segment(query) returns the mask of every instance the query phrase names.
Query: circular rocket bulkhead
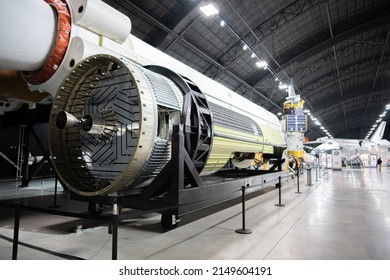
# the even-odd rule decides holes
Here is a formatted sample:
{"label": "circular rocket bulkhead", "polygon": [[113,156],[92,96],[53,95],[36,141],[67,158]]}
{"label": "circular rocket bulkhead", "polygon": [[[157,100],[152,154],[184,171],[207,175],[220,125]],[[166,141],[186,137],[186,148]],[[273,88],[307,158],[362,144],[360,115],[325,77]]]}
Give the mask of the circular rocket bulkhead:
{"label": "circular rocket bulkhead", "polygon": [[[242,152],[248,153],[261,152],[263,147],[257,143],[251,130],[255,129],[257,140],[261,135],[261,128],[249,118],[215,104],[208,103],[197,87],[189,82],[188,87],[194,94],[188,97],[179,82],[168,75],[159,74],[152,68],[143,67],[129,60],[124,60],[106,55],[96,55],[83,60],[73,68],[61,85],[53,102],[49,133],[49,144],[53,165],[63,184],[77,194],[85,196],[105,195],[110,193],[125,194],[136,194],[142,192],[142,184],[149,179],[154,177],[161,171],[171,158],[171,141],[173,126],[181,123],[187,129],[186,148],[198,171],[214,172],[224,166],[234,152],[239,152],[239,146],[245,147]],[[250,135],[251,141],[244,142],[245,135]],[[237,135],[229,136],[234,130]]]}

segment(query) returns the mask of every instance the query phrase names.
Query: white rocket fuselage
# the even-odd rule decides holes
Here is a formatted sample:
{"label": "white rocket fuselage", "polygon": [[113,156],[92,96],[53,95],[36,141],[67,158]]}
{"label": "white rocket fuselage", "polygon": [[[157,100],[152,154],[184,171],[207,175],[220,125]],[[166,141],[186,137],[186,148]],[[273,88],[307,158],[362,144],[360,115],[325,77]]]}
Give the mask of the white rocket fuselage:
{"label": "white rocket fuselage", "polygon": [[97,55],[109,55],[121,61],[133,63],[140,66],[153,65],[161,66],[171,70],[189,79],[203,92],[208,101],[232,116],[240,116],[243,122],[250,121],[250,131],[241,131],[221,125],[214,124],[215,139],[211,149],[211,157],[216,161],[212,164],[206,165],[206,171],[215,171],[225,164],[233,153],[273,153],[273,146],[285,146],[279,121],[277,116],[230,90],[224,86],[131,35],[131,22],[128,17],[99,0],[20,0],[16,1],[10,0],[0,2],[0,34],[2,39],[0,43],[0,69],[17,70],[22,72],[31,90],[37,90],[41,92],[48,92],[54,96],[60,91],[60,87],[82,61]]}

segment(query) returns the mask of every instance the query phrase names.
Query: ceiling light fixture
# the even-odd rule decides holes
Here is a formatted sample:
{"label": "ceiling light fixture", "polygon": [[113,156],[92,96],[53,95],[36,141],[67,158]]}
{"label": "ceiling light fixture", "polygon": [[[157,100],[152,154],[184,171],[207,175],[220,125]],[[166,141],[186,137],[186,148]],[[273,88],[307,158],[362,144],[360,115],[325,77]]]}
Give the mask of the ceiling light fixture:
{"label": "ceiling light fixture", "polygon": [[286,89],[289,87],[285,84],[280,84],[279,87],[279,89]]}
{"label": "ceiling light fixture", "polygon": [[[290,94],[289,91],[289,86],[279,79],[276,73],[269,67],[267,62],[263,60],[261,60],[262,58],[256,54],[255,53],[252,48],[247,45],[234,30],[230,27],[228,23],[224,21],[221,16],[220,27],[228,26],[235,34],[238,38],[240,38],[242,44],[243,44],[242,48],[244,52],[245,51],[249,49],[251,58],[256,58],[257,62],[255,62],[255,65],[259,68],[264,68],[265,70],[269,70],[271,74],[275,77],[275,82],[279,82],[279,88],[280,90],[284,90]],[[201,7],[200,8],[201,11],[208,17],[212,16],[213,15],[219,14],[219,12],[213,4],[209,4]],[[314,122],[315,120],[316,125],[321,126],[321,123],[308,112],[307,114]],[[390,103],[386,106],[386,110],[390,108]],[[325,131],[328,135],[329,132],[326,129]],[[324,130],[324,128],[322,125],[322,129]]]}
{"label": "ceiling light fixture", "polygon": [[210,4],[200,7],[200,9],[207,17],[218,14],[220,12],[211,4]]}
{"label": "ceiling light fixture", "polygon": [[260,68],[263,67],[267,67],[268,66],[267,62],[263,61],[258,61],[257,63],[256,61],[256,66]]}

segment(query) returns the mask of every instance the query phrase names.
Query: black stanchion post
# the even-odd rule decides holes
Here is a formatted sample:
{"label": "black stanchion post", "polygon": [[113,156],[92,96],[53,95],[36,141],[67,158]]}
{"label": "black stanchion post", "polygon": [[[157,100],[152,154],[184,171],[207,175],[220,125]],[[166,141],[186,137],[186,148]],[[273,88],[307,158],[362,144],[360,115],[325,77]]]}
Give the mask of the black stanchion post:
{"label": "black stanchion post", "polygon": [[281,177],[279,176],[278,180],[279,180],[277,184],[276,185],[276,186],[279,190],[279,203],[277,204],[275,204],[275,206],[280,207],[284,207],[285,205],[281,203],[281,186],[282,188],[281,181]]}
{"label": "black stanchion post", "polygon": [[312,186],[312,168],[308,168],[307,171],[307,186]]}
{"label": "black stanchion post", "polygon": [[[245,182],[241,189],[242,193],[242,228],[240,229],[238,229],[234,232],[241,234],[250,234],[253,232],[249,229],[246,229],[245,226]],[[248,184],[247,186],[249,186]]]}
{"label": "black stanchion post", "polygon": [[17,260],[18,249],[18,245],[20,220],[20,204],[18,201],[15,206],[15,211],[14,224],[14,228],[13,245],[12,256],[12,260]]}
{"label": "black stanchion post", "polygon": [[303,193],[301,191],[300,193],[299,184],[299,175],[300,171],[298,167],[297,172],[297,192],[294,193],[301,194]]}
{"label": "black stanchion post", "polygon": [[61,205],[57,205],[57,199],[58,179],[56,175],[55,180],[55,187],[54,200],[53,205],[49,206],[49,208],[59,208],[60,206]]}
{"label": "black stanchion post", "polygon": [[117,203],[114,203],[113,206],[112,226],[112,260],[117,260],[117,256],[118,238],[118,232],[119,218],[118,207]]}

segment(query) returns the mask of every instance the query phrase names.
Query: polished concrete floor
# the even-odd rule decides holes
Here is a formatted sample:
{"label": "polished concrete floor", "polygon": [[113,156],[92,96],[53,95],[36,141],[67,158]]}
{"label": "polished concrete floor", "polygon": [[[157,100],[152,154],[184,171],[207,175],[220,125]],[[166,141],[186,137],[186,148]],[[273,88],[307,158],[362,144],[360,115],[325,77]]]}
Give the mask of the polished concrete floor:
{"label": "polished concrete floor", "polygon": [[[306,186],[306,176],[301,176],[300,187],[301,194],[297,194],[297,185],[296,178],[283,185],[282,200],[284,207],[276,207],[278,200],[278,193],[276,189],[246,201],[246,227],[252,230],[252,234],[239,234],[234,231],[242,227],[241,203],[219,211],[202,212],[195,218],[184,216],[182,221],[176,229],[169,231],[163,231],[160,226],[160,215],[150,214],[120,222],[118,245],[118,259],[194,259],[206,260],[211,259],[296,260],[390,260],[390,167],[384,167],[381,172],[375,169],[347,169],[340,171],[328,170],[317,179],[313,173],[313,186]],[[20,243],[18,249],[18,259],[111,259],[112,240],[105,222],[93,221],[82,219],[26,212],[21,216]],[[34,182],[32,186],[21,189],[11,182],[0,182],[0,194],[2,201],[21,197],[20,202],[33,202],[45,207],[53,204],[53,181]],[[9,260],[12,254],[13,216],[12,209],[0,207],[0,259]],[[85,204],[72,202],[60,191],[58,202],[63,210],[70,207],[84,211]]]}

